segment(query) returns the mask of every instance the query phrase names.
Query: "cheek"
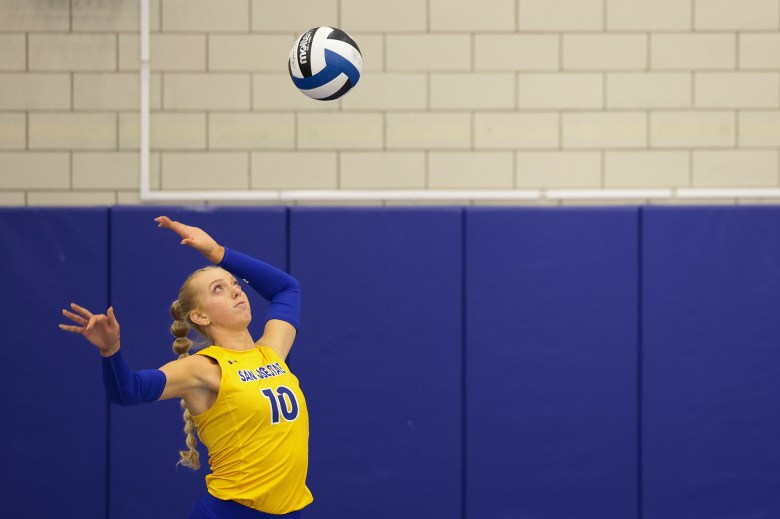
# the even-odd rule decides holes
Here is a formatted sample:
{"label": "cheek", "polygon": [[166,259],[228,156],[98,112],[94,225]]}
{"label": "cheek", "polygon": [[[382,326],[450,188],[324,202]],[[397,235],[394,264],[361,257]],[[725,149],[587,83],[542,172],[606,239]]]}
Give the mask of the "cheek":
{"label": "cheek", "polygon": [[212,315],[219,312],[220,308],[219,299],[213,295],[209,295],[203,299],[201,303],[203,311],[208,315]]}
{"label": "cheek", "polygon": [[204,305],[204,311],[209,315],[214,316],[226,314],[230,309],[231,302],[228,297],[224,297],[216,295],[212,295]]}

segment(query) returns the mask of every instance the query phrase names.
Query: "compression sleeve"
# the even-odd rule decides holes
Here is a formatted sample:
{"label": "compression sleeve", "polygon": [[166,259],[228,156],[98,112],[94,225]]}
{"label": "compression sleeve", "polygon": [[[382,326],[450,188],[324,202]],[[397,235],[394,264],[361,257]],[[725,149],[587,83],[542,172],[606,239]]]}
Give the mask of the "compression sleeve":
{"label": "compression sleeve", "polygon": [[119,405],[125,406],[154,401],[160,397],[165,387],[167,379],[165,374],[160,370],[131,371],[129,367],[123,358],[120,350],[110,357],[102,357],[103,379],[106,392],[110,401]]}
{"label": "compression sleeve", "polygon": [[262,296],[272,303],[265,320],[276,319],[286,321],[298,329],[300,325],[300,308],[301,294],[299,282],[288,274],[262,261],[225,247],[225,254],[219,265],[236,276],[243,279]]}

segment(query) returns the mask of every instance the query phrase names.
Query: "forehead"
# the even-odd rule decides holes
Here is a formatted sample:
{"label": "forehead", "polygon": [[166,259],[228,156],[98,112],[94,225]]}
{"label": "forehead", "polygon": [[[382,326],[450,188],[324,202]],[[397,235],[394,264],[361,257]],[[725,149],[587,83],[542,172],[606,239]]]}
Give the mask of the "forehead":
{"label": "forehead", "polygon": [[197,274],[193,280],[198,286],[207,288],[212,282],[219,280],[225,281],[234,279],[234,276],[222,268],[214,268],[205,270]]}

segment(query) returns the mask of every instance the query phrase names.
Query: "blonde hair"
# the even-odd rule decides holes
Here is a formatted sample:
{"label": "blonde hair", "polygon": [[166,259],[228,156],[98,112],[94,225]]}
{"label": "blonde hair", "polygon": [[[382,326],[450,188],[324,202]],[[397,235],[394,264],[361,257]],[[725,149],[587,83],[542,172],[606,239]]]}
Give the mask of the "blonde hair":
{"label": "blonde hair", "polygon": [[[192,282],[195,277],[202,272],[220,267],[210,266],[195,271],[186,279],[179,291],[178,299],[173,302],[170,308],[170,313],[174,321],[171,326],[171,332],[176,338],[173,343],[172,350],[179,355],[179,360],[188,356],[194,342],[189,337],[189,332],[191,328],[206,339],[210,339],[204,328],[191,320],[190,313],[198,308],[199,304],[197,293]],[[197,427],[190,413],[183,398],[180,403],[183,410],[184,429],[188,450],[179,451],[180,457],[179,463],[184,466],[196,470],[200,468],[199,454],[196,448],[197,442],[195,434]]]}

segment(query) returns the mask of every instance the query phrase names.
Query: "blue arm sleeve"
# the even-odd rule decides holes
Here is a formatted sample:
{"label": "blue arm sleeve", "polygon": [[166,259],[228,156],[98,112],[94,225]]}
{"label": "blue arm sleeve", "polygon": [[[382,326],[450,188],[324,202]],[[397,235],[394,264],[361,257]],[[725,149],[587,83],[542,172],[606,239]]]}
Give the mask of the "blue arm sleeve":
{"label": "blue arm sleeve", "polygon": [[286,321],[298,329],[300,325],[300,308],[301,294],[299,282],[288,274],[270,265],[259,260],[225,247],[225,254],[219,266],[248,282],[258,293],[272,303],[265,320],[276,319]]}
{"label": "blue arm sleeve", "polygon": [[163,371],[155,370],[131,371],[122,356],[121,349],[109,357],[102,357],[103,376],[104,386],[108,397],[111,402],[124,406],[154,401],[160,397],[165,387],[167,379]]}

